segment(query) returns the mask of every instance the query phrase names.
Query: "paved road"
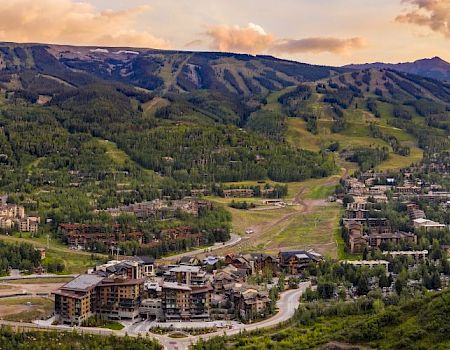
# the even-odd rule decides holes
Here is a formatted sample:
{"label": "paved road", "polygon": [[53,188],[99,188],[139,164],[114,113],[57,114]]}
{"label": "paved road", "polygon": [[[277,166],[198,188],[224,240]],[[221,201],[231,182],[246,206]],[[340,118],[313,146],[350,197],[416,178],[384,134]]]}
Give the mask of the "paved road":
{"label": "paved road", "polygon": [[69,278],[74,278],[80,275],[76,274],[61,275],[51,274],[32,274],[30,275],[17,275],[0,277],[0,281],[15,281],[19,280],[36,279],[36,280],[41,279],[49,279],[56,278],[54,279]]}
{"label": "paved road", "polygon": [[217,243],[214,245],[209,247],[191,251],[182,253],[175,255],[170,256],[159,259],[159,261],[166,262],[178,260],[183,257],[188,256],[196,256],[202,254],[209,255],[210,252],[220,249],[233,246],[239,243],[242,239],[239,235],[232,233],[230,236],[230,240],[227,241],[222,243]]}
{"label": "paved road", "polygon": [[[247,325],[239,324],[230,329],[223,330],[216,332],[198,336],[192,336],[184,338],[171,338],[165,335],[150,335],[157,339],[163,346],[165,350],[188,350],[191,345],[197,342],[201,339],[206,340],[213,337],[225,335],[229,336],[238,334],[244,330],[249,331],[265,328],[272,328],[290,319],[294,314],[299,305],[299,299],[303,292],[310,286],[310,282],[302,282],[298,289],[288,291],[281,293],[280,298],[277,303],[278,313],[266,320],[252,324]],[[129,335],[146,334],[148,327],[144,327],[140,323],[127,327],[126,331]]]}

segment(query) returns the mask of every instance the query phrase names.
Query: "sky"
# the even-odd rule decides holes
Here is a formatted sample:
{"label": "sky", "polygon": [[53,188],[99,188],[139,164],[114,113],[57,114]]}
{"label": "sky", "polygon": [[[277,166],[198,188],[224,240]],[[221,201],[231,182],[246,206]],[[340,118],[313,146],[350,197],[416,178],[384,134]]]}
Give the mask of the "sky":
{"label": "sky", "polygon": [[450,0],[126,0],[9,0],[0,2],[0,41],[31,42],[81,45],[143,47],[167,49],[191,50],[226,51],[256,54],[268,54],[283,58],[316,64],[339,65],[380,61],[396,63],[437,56],[450,61]]}

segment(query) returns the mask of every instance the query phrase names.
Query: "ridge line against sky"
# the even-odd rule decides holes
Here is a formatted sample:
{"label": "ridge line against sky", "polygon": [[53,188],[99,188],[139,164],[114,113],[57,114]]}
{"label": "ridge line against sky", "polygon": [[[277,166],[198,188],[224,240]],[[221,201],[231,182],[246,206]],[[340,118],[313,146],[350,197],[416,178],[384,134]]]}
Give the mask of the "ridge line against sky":
{"label": "ridge line against sky", "polygon": [[278,57],[311,63],[334,65],[379,61],[396,63],[435,56],[450,60],[450,0],[242,0],[82,0],[10,0],[0,2],[0,41],[53,43],[60,44],[138,47],[187,50],[212,50],[259,54],[270,54]]}

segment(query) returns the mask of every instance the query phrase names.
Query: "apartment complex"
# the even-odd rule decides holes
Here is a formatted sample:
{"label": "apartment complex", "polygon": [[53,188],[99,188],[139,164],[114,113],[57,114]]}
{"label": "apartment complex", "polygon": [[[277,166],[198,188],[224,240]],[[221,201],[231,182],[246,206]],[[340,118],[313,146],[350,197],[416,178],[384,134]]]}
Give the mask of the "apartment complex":
{"label": "apartment complex", "polygon": [[121,242],[132,240],[142,244],[144,235],[142,232],[132,230],[117,224],[111,226],[88,224],[59,224],[58,233],[64,241],[66,241],[70,247],[82,250],[96,250],[95,247],[99,245],[109,248],[117,246]]}
{"label": "apartment complex", "polygon": [[83,274],[63,286],[59,290],[54,293],[55,297],[55,314],[58,322],[71,325],[82,326],[91,316],[98,316],[102,318],[111,320],[134,319],[139,316],[139,307],[143,291],[143,286],[144,280],[140,279],[116,278],[109,278],[91,274]]}
{"label": "apartment complex", "polygon": [[172,282],[164,282],[162,286],[162,291],[161,304],[166,320],[176,320],[205,319],[209,319],[210,315],[211,299],[212,286],[208,284],[201,286],[197,286]]}
{"label": "apartment complex", "polygon": [[173,217],[177,211],[179,211],[193,215],[197,217],[200,209],[207,207],[211,207],[210,203],[206,201],[197,200],[187,199],[167,201],[169,200],[164,200],[156,199],[152,201],[141,202],[115,208],[108,208],[106,211],[113,216],[118,216],[122,214],[130,214],[135,216],[139,219],[158,218],[166,218]]}
{"label": "apartment complex", "polygon": [[12,204],[7,204],[7,196],[2,196],[2,199],[0,201],[0,229],[7,231],[16,230],[22,232],[29,232],[34,233],[38,232],[40,221],[40,217],[31,216],[27,216],[25,212],[25,207]]}

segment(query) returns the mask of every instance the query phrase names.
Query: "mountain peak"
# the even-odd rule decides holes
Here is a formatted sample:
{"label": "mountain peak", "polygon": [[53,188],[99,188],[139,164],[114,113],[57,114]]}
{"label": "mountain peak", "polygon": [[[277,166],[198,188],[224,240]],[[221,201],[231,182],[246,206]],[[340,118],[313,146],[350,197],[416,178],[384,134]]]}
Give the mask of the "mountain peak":
{"label": "mountain peak", "polygon": [[344,67],[348,68],[356,69],[381,68],[385,68],[395,70],[402,72],[414,74],[445,81],[450,81],[450,63],[437,56],[430,58],[426,58],[417,60],[413,62],[409,62],[394,64],[376,62],[378,63],[373,63],[350,65]]}
{"label": "mountain peak", "polygon": [[413,64],[427,63],[432,64],[442,64],[449,65],[450,67],[450,63],[449,63],[438,56],[433,56],[435,57],[416,60]]}

